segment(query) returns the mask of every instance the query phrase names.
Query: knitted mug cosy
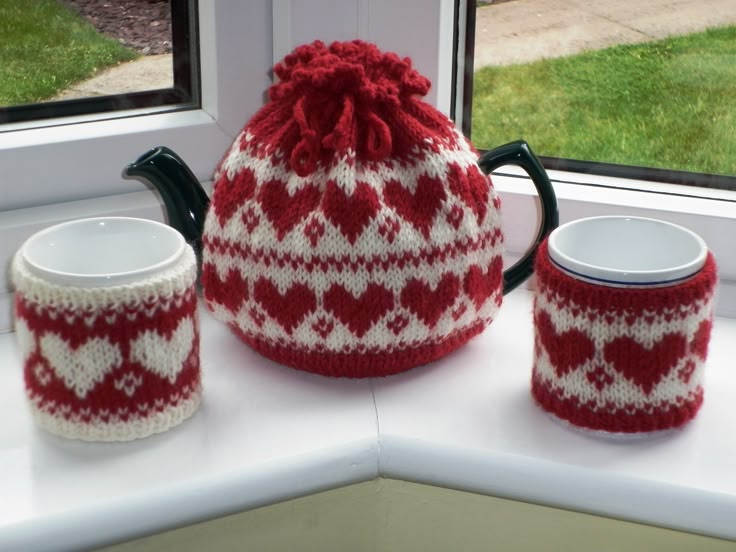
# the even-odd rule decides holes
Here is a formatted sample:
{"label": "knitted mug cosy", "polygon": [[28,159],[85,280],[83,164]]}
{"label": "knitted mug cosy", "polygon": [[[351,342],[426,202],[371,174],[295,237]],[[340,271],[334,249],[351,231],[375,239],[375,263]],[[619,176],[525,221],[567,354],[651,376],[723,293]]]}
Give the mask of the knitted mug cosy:
{"label": "knitted mug cosy", "polygon": [[502,297],[502,237],[499,218],[499,201],[490,180],[477,166],[478,154],[447,117],[422,100],[431,83],[411,67],[411,60],[380,52],[374,45],[359,41],[325,45],[318,42],[298,48],[273,69],[280,82],[269,89],[270,100],[244,127],[216,171],[214,191],[204,230],[202,284],[207,307],[263,356],[299,369],[332,376],[363,377],[389,375],[443,357],[483,330],[496,316]]}
{"label": "knitted mug cosy", "polygon": [[708,255],[704,268],[689,280],[672,286],[649,288],[621,288],[601,286],[581,281],[564,273],[550,262],[546,240],[539,248],[535,265],[537,287],[534,304],[535,339],[532,394],[542,408],[571,424],[589,429],[620,433],[652,432],[681,426],[695,416],[703,401],[703,371],[711,331],[713,298],[717,280],[716,265],[712,254]]}
{"label": "knitted mug cosy", "polygon": [[192,415],[199,405],[201,393],[195,255],[188,246],[181,260],[166,271],[131,284],[92,288],[63,286],[48,282],[29,271],[20,253],[13,259],[12,276],[16,288],[15,323],[18,345],[23,359],[25,388],[33,416],[41,427],[58,435],[92,441],[124,441],[143,437],[169,429]]}

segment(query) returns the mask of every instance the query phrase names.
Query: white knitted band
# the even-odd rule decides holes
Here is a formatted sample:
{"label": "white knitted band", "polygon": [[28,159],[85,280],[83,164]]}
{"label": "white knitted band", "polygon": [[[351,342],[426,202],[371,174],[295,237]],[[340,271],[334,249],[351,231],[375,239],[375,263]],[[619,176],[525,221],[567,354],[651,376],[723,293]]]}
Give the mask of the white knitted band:
{"label": "white knitted band", "polygon": [[80,315],[97,311],[113,309],[120,309],[122,305],[135,306],[149,302],[160,304],[161,299],[166,299],[181,294],[195,282],[197,274],[195,255],[191,247],[186,247],[183,256],[176,265],[160,273],[143,279],[134,283],[111,286],[86,288],[62,285],[49,282],[30,272],[20,252],[15,255],[11,267],[11,275],[16,291],[22,293],[26,301],[42,306],[47,309],[70,314]]}

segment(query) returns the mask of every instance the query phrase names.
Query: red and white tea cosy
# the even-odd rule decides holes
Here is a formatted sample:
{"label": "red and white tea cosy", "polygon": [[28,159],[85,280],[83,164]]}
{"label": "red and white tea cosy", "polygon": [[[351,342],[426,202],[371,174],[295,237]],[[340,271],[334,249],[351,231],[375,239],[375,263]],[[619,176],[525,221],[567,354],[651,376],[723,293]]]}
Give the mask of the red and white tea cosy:
{"label": "red and white tea cosy", "polygon": [[203,288],[207,306],[245,341],[264,356],[299,369],[332,376],[362,377],[390,375],[444,356],[483,330],[494,319],[502,300],[502,241],[496,192],[476,164],[478,154],[447,117],[422,100],[431,83],[412,68],[411,61],[361,41],[326,44],[318,42],[298,48],[273,69],[279,80],[269,91],[269,102],[250,120],[223,159],[215,175],[214,193],[203,236]]}
{"label": "red and white tea cosy", "polygon": [[21,255],[17,253],[12,264],[12,276],[16,289],[15,310],[17,339],[23,360],[25,387],[33,415],[39,425],[49,431],[67,437],[93,441],[123,441],[143,437],[169,429],[192,415],[199,405],[201,393],[195,255],[188,246],[182,258],[174,267],[135,283],[95,288],[83,288],[57,285],[42,279],[29,271]]}
{"label": "red and white tea cosy", "polygon": [[717,279],[716,265],[713,256],[709,254],[704,268],[690,280],[668,287],[622,289],[583,282],[564,273],[551,263],[546,240],[538,251],[535,266],[537,289],[534,306],[535,348],[531,393],[541,407],[560,418],[580,427],[618,433],[648,432],[669,429],[683,425],[695,416],[703,401],[703,371],[711,331],[713,298]]}

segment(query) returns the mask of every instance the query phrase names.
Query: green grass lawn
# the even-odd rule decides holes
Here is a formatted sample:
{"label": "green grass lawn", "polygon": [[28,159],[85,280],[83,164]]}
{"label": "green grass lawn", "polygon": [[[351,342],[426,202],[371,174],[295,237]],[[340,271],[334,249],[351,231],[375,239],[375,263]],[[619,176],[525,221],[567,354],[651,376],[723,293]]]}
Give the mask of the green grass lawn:
{"label": "green grass lawn", "polygon": [[525,138],[539,155],[723,174],[736,175],[736,25],[690,35],[636,45],[618,46],[567,57],[505,67],[486,67],[475,73],[474,85],[472,139],[478,147],[489,148],[514,139]]}
{"label": "green grass lawn", "polygon": [[46,99],[63,90],[73,83],[93,75],[97,71],[122,61],[134,59],[138,55],[117,42],[99,35],[92,26],[56,0],[0,0],[0,107],[31,103]]}

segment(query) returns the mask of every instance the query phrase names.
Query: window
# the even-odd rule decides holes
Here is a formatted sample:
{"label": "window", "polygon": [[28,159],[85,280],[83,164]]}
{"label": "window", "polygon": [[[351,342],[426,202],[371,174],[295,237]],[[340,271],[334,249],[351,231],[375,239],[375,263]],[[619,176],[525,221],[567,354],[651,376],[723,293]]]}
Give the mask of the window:
{"label": "window", "polygon": [[464,121],[464,128],[481,148],[524,135],[542,157],[548,168],[732,190],[736,190],[736,74],[735,68],[736,12],[723,1],[695,5],[684,0],[640,6],[621,3],[575,5],[562,9],[542,0],[497,0],[493,2],[467,2],[468,49],[473,52],[472,98],[466,97],[474,113]]}
{"label": "window", "polygon": [[113,112],[132,109],[166,106],[170,109],[196,108],[199,103],[196,0],[126,0],[122,2],[81,2],[77,0],[35,0],[31,2],[8,0],[0,9],[0,28],[5,36],[0,47],[5,60],[1,72],[3,84],[0,88],[0,123],[41,120],[47,125],[49,119],[84,114]]}

